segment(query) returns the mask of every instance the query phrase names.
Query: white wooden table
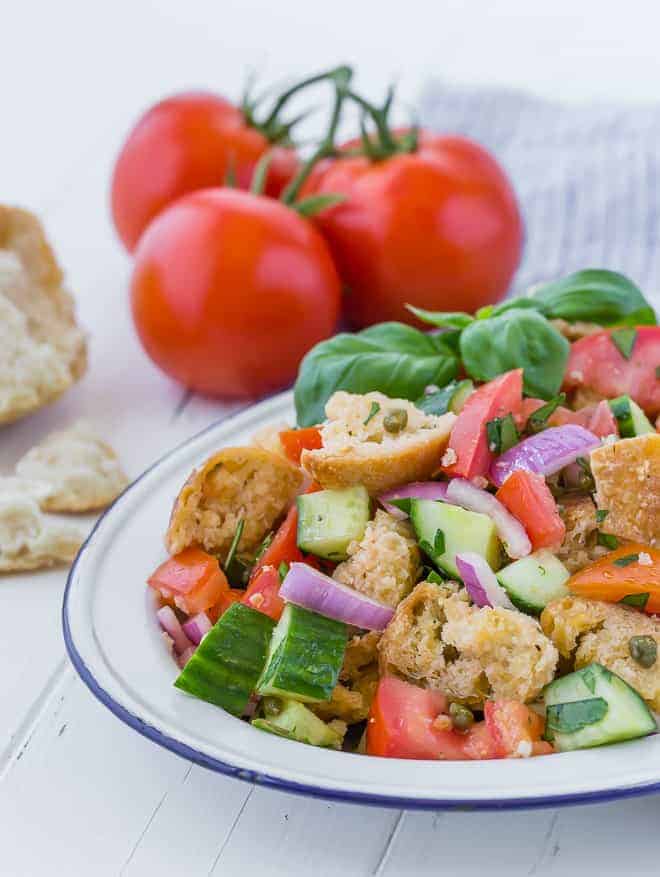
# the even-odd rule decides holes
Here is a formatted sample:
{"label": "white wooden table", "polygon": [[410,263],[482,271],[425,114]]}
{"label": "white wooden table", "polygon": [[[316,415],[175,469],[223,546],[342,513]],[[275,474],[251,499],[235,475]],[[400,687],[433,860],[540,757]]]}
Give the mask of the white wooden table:
{"label": "white wooden table", "polygon": [[[624,20],[619,3],[554,1],[545,12],[524,0],[466,3],[456,0],[383,4],[382,0],[336,0],[332,5],[312,0],[248,0],[83,2],[26,0],[2,5],[0,80],[3,84],[0,138],[0,200],[27,205],[41,213],[78,298],[79,314],[90,335],[90,371],[82,383],[56,405],[0,433],[0,470],[10,468],[19,455],[50,430],[85,414],[112,440],[132,476],[165,451],[231,409],[218,403],[192,398],[159,374],[139,349],[128,315],[126,288],[130,264],[114,238],[106,206],[111,162],[132,118],[159,95],[194,84],[237,95],[249,65],[273,79],[348,60],[359,64],[361,84],[376,97],[389,77],[400,76],[402,97],[411,101],[428,75],[522,86],[559,98],[656,98],[660,59],[656,50],[658,16],[645,2],[628,2]],[[657,873],[656,843],[660,798],[653,797],[591,807],[509,814],[419,814],[325,803],[252,787],[193,766],[143,739],[102,709],[78,679],[65,658],[59,612],[66,573],[60,570],[0,579],[0,873],[4,875],[58,875],[339,874],[547,875]]]}

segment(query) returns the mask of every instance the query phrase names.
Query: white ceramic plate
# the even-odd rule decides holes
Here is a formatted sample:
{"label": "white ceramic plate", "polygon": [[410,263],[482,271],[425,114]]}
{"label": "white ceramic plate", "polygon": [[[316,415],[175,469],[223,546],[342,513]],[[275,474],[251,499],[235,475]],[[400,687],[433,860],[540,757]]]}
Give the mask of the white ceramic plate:
{"label": "white ceramic plate", "polygon": [[172,501],[191,470],[219,447],[246,443],[257,428],[270,422],[293,421],[292,397],[290,393],[275,397],[206,430],[163,458],[132,484],[99,521],[71,569],[63,606],[64,637],[71,659],[84,682],[109,709],[138,732],[187,759],[225,774],[303,794],[355,802],[410,808],[507,808],[552,806],[640,794],[660,790],[660,734],[634,742],[586,751],[525,760],[471,762],[437,762],[374,758],[325,750],[292,742],[258,731],[210,704],[189,697],[172,687],[178,670],[166,650],[155,619],[154,606],[144,582],[164,556],[163,540]]}

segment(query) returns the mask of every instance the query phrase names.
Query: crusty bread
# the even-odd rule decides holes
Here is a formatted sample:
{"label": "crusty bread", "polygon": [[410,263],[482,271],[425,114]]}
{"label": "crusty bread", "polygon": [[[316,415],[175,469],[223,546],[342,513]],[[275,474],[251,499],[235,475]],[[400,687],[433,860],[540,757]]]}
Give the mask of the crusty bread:
{"label": "crusty bread", "polygon": [[84,512],[103,508],[112,502],[126,486],[128,481],[112,448],[104,442],[86,422],[80,421],[68,429],[53,433],[26,454],[15,467],[19,476],[50,486],[48,493],[40,502],[42,509],[50,511],[71,512]]}
{"label": "crusty bread", "polygon": [[604,526],[610,532],[622,538],[660,547],[660,433],[650,433],[604,445],[591,452],[591,467],[596,486],[596,500],[599,508],[609,510]]}
{"label": "crusty bread", "polygon": [[86,346],[84,336],[76,325],[71,296],[64,290],[62,275],[39,221],[31,213],[15,208],[0,206],[0,423],[13,421],[56,399],[84,373],[86,365]]}
{"label": "crusty bread", "polygon": [[340,681],[334,690],[330,701],[311,705],[311,709],[324,720],[339,719],[351,724],[366,719],[379,681],[377,645],[381,634],[374,631],[352,637],[348,642],[340,675]]}
{"label": "crusty bread", "polygon": [[0,494],[0,572],[25,571],[64,563],[71,564],[84,539],[77,529],[68,524],[52,520],[42,514],[35,499],[25,494],[3,490]]}
{"label": "crusty bread", "polygon": [[176,554],[192,544],[200,545],[209,552],[223,554],[228,550],[240,519],[245,521],[239,548],[245,551],[253,550],[282,515],[294,498],[303,478],[302,473],[297,467],[278,455],[257,447],[225,448],[212,456],[198,469],[193,472],[175,501],[166,538],[166,544],[170,554]]}
{"label": "crusty bread", "polygon": [[[425,414],[407,400],[390,398],[377,391],[361,395],[338,391],[326,403],[326,421],[321,428],[323,448],[303,451],[301,458],[302,467],[323,487],[333,489],[361,484],[373,495],[403,483],[427,479],[438,470],[456,417],[451,412],[440,417]],[[405,411],[407,419],[406,427],[396,434],[388,433],[384,426],[386,414],[398,409]]]}
{"label": "crusty bread", "polygon": [[[576,572],[605,553],[607,549],[597,544],[597,534],[599,526],[596,516],[596,508],[590,496],[565,496],[558,502],[558,509],[566,528],[564,540],[558,552],[558,557],[571,572]],[[609,532],[607,524],[603,523],[603,530]]]}

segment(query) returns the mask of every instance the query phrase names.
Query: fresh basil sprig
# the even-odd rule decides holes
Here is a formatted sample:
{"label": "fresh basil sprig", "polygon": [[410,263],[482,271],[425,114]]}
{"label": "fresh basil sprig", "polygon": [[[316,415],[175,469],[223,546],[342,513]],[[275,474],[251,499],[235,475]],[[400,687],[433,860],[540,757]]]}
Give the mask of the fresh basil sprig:
{"label": "fresh basil sprig", "polygon": [[336,389],[361,394],[377,390],[393,398],[418,399],[430,383],[443,387],[458,374],[459,362],[457,355],[444,341],[441,334],[432,335],[400,323],[391,322],[375,325],[357,334],[341,333],[316,345],[303,359],[294,390],[294,395],[298,425],[303,427],[321,423],[325,419],[324,405]]}

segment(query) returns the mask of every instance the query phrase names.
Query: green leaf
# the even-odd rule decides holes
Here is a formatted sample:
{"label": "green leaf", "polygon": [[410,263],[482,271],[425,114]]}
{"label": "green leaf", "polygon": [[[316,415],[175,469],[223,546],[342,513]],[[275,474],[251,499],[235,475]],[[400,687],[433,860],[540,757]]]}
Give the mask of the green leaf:
{"label": "green leaf", "polygon": [[609,509],[598,509],[596,512],[596,519],[597,523],[601,523],[605,520],[609,513]]}
{"label": "green leaf", "polygon": [[524,368],[524,391],[528,395],[549,399],[557,395],[561,387],[570,348],[569,342],[541,314],[531,309],[511,309],[490,318],[473,322],[463,331],[460,341],[460,349],[465,369],[470,376],[481,381],[488,381],[512,369]]}
{"label": "green leaf", "polygon": [[289,571],[289,564],[285,561],[281,561],[278,567],[278,573],[281,581],[283,581]]}
{"label": "green leaf", "polygon": [[639,553],[632,553],[634,554],[627,555],[620,557],[613,561],[613,565],[619,567],[624,568],[638,561],[639,559]]}
{"label": "green leaf", "polygon": [[598,530],[597,537],[597,544],[610,550],[615,550],[619,545],[618,538],[613,534],[604,533]]}
{"label": "green leaf", "polygon": [[439,529],[435,531],[433,546],[425,540],[419,542],[420,547],[429,557],[434,558],[445,553],[445,538],[442,530]]}
{"label": "green leaf", "polygon": [[633,328],[620,328],[611,332],[611,340],[626,359],[630,359],[633,351],[637,336],[637,330]]}
{"label": "green leaf", "polygon": [[645,608],[650,596],[650,592],[646,592],[640,593],[626,595],[618,602],[622,604],[642,609]]}
{"label": "green leaf", "polygon": [[437,312],[426,310],[407,304],[406,308],[420,320],[436,327],[462,329],[471,324],[475,320],[472,316],[464,312]]}
{"label": "green leaf", "polygon": [[311,217],[316,215],[324,210],[341,203],[346,199],[344,194],[325,194],[313,195],[303,199],[291,205],[294,210],[302,216]]}
{"label": "green leaf", "polygon": [[546,713],[546,727],[554,732],[570,734],[578,731],[587,726],[602,720],[608,711],[608,704],[606,700],[598,697],[548,706]]}
{"label": "green leaf", "polygon": [[566,399],[566,393],[560,393],[544,405],[540,407],[529,416],[525,426],[525,430],[531,433],[536,433],[541,431],[546,428],[547,422],[557,408],[563,404]]}
{"label": "green leaf", "polygon": [[381,407],[379,403],[374,401],[371,405],[369,413],[365,420],[363,421],[363,425],[367,425],[373,417],[379,413]]}
{"label": "green leaf", "polygon": [[235,556],[245,525],[245,520],[242,516],[238,521],[232,541],[223,566],[223,567],[226,572],[231,566]]}
{"label": "green leaf", "polygon": [[310,426],[323,422],[325,403],[337,389],[359,394],[377,390],[393,398],[403,398],[413,401],[421,396],[429,384],[443,386],[457,376],[459,365],[458,358],[442,340],[441,335],[429,335],[414,328],[400,323],[391,322],[376,325],[356,334],[342,333],[318,344],[306,355],[301,365],[294,393],[298,426]]}
{"label": "green leaf", "polygon": [[439,416],[445,414],[450,409],[450,404],[458,386],[458,381],[452,381],[443,388],[431,394],[426,394],[414,402],[415,406],[425,413]]}
{"label": "green leaf", "polygon": [[446,582],[439,573],[434,570],[429,570],[427,576],[426,574],[425,580],[429,582],[442,585]]}
{"label": "green leaf", "polygon": [[660,379],[660,365],[658,366],[657,366],[655,370],[656,378]]}
{"label": "green leaf", "polygon": [[510,413],[502,418],[498,417],[486,423],[488,447],[490,451],[498,455],[506,451],[519,442],[519,435],[512,415]]}
{"label": "green leaf", "polygon": [[387,502],[392,505],[404,512],[405,514],[410,515],[412,497],[402,497],[400,498],[388,499]]}
{"label": "green leaf", "polygon": [[639,289],[630,279],[619,273],[603,269],[586,269],[535,289],[529,300],[535,303],[547,317],[564,319],[569,322],[590,322],[605,326],[616,325],[654,325],[658,322],[654,311]]}

